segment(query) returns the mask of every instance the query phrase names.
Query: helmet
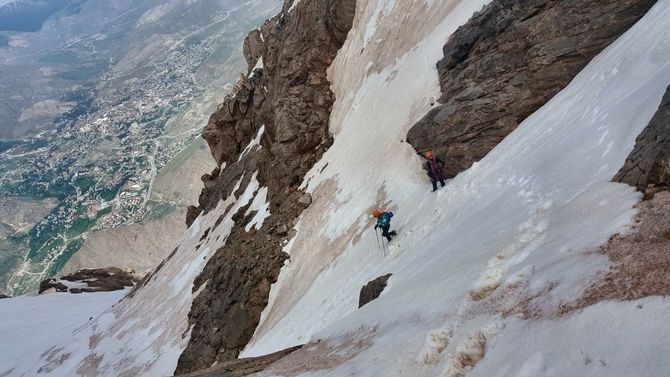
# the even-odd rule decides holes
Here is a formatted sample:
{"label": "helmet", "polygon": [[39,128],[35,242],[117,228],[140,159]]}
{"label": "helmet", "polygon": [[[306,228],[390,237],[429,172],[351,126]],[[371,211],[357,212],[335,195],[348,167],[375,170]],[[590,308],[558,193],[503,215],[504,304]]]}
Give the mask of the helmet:
{"label": "helmet", "polygon": [[432,151],[429,151],[425,152],[425,157],[427,158],[431,158],[433,156],[433,152]]}
{"label": "helmet", "polygon": [[379,210],[374,210],[372,213],[372,214],[375,218],[379,217],[380,213],[381,214]]}

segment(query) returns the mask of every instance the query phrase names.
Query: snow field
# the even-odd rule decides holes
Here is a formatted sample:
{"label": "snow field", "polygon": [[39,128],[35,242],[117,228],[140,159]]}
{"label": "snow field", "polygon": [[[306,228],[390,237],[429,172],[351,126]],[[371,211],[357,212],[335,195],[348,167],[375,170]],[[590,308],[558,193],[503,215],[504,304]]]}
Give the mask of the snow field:
{"label": "snow field", "polygon": [[[300,231],[290,246],[291,263],[283,269],[259,328],[243,356],[266,354],[299,343],[321,340],[332,342],[372,331],[373,342],[334,368],[308,371],[304,376],[461,376],[466,372],[483,376],[619,376],[619,365],[649,359],[656,376],[670,373],[670,365],[663,365],[670,328],[659,326],[652,337],[634,309],[639,303],[649,308],[648,317],[667,317],[668,305],[661,297],[632,302],[607,302],[560,318],[554,317],[559,306],[578,298],[589,283],[605,274],[609,266],[607,257],[591,252],[615,233],[626,230],[640,196],[629,186],[609,182],[633,147],[635,139],[653,115],[670,80],[670,0],[659,1],[641,21],[595,59],[563,91],[532,116],[482,160],[434,195],[412,148],[402,141],[407,131],[429,108],[429,97],[437,94],[435,69],[424,61],[437,61],[446,37],[484,3],[432,4],[428,11],[442,15],[432,29],[426,28],[424,15],[409,10],[421,1],[398,2],[385,17],[376,19],[377,31],[395,29],[384,25],[409,16],[426,31],[420,44],[403,49],[408,30],[396,30],[393,35],[375,33],[369,40],[384,39],[388,51],[397,51],[397,56],[377,72],[361,47],[366,46],[369,22],[385,2],[371,2],[361,5],[348,40],[331,68],[330,77],[337,99],[331,119],[336,141],[306,179],[315,200],[299,221]],[[396,214],[391,224],[400,234],[392,243],[392,255],[383,259],[373,237],[371,209],[390,209]],[[357,310],[358,291],[366,282],[389,272],[394,274],[380,298]],[[617,363],[589,362],[582,368],[564,360],[577,360],[573,350],[581,347],[588,356],[597,350],[617,357]],[[642,350],[631,353],[613,349],[614,344],[629,344]],[[514,367],[502,369],[509,357]],[[590,325],[599,318],[600,328]]]}
{"label": "snow field", "polygon": [[[12,358],[1,365],[11,371],[10,376],[32,376],[38,374],[48,376],[74,376],[85,375],[108,376],[167,376],[172,374],[176,367],[178,359],[190,339],[188,316],[194,298],[199,292],[192,293],[193,283],[215,251],[224,244],[234,224],[232,217],[238,210],[253,201],[255,208],[261,209],[257,216],[257,226],[263,222],[262,209],[268,206],[260,201],[265,196],[256,179],[256,171],[242,195],[237,199],[232,195],[219,203],[216,209],[198,218],[184,235],[178,246],[138,291],[122,300],[111,308],[112,299],[119,300],[126,292],[110,296],[103,293],[75,295],[55,295],[26,298],[34,301],[36,306],[49,308],[52,303],[73,302],[68,311],[88,314],[92,310],[86,306],[91,304],[96,311],[93,320],[87,321],[73,315],[72,320],[63,322],[57,317],[52,321],[63,324],[62,330],[55,332],[53,340],[35,335],[51,352],[34,352],[31,342],[16,348],[14,353],[24,354],[23,358]],[[36,334],[45,331],[45,324],[34,327]],[[241,177],[233,191],[237,191],[242,181]],[[231,210],[224,212],[231,205]]]}
{"label": "snow field", "polygon": [[[104,292],[92,294],[66,294],[60,293],[46,294],[39,296],[24,296],[0,300],[0,315],[2,319],[1,330],[5,341],[0,342],[0,375],[8,376],[35,375],[28,373],[30,367],[34,367],[35,358],[49,353],[58,344],[66,343],[74,329],[87,323],[91,317],[96,320],[102,312],[121,299],[127,294],[128,290],[110,292]],[[59,365],[55,362],[43,364],[44,369],[55,369]]]}
{"label": "snow field", "polygon": [[[314,198],[297,225],[298,233],[284,249],[292,256],[273,288],[259,328],[243,356],[261,355],[299,343],[313,342],[304,352],[324,352],[331,363],[300,371],[300,376],[511,376],[668,376],[669,300],[656,297],[630,302],[604,302],[562,317],[554,315],[557,307],[579,297],[583,289],[609,269],[607,257],[590,252],[615,233],[626,229],[640,196],[630,187],[609,182],[633,147],[634,141],[654,113],[670,80],[670,0],[660,0],[643,20],[599,56],[563,91],[526,121],[485,158],[432,195],[420,159],[404,140],[408,128],[429,110],[431,97],[439,95],[434,65],[448,36],[487,1],[381,1],[360,2],[352,32],[329,72],[336,98],[330,125],[336,142],[306,178],[305,187]],[[88,295],[51,295],[0,300],[1,331],[27,340],[0,348],[0,373],[15,376],[71,376],[170,375],[189,339],[188,312],[193,301],[192,282],[232,230],[232,215],[247,204],[258,212],[251,226],[262,225],[267,208],[265,188],[260,188],[254,175],[240,198],[229,197],[210,213],[199,217],[184,236],[175,251],[136,294],[115,304],[123,292]],[[392,228],[399,231],[385,258],[376,244],[370,212],[376,208],[393,210]],[[358,290],[369,281],[388,272],[393,274],[380,298],[357,310]],[[61,317],[46,321],[40,312],[57,312]],[[270,369],[261,376],[283,375]],[[45,339],[42,333],[46,327],[53,338]]]}

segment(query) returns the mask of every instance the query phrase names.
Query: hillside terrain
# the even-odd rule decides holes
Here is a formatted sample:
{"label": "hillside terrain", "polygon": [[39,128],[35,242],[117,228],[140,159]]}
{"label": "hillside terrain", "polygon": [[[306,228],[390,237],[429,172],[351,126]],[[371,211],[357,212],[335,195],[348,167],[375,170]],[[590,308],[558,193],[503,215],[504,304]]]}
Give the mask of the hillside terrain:
{"label": "hillside terrain", "polygon": [[[276,11],[280,1],[204,0],[188,2],[147,0],[139,1],[65,0],[47,3],[33,0],[20,0],[0,6],[0,34],[7,43],[0,50],[0,104],[0,195],[35,201],[54,198],[59,202],[23,236],[5,240],[2,252],[13,254],[0,265],[0,291],[12,295],[34,291],[42,279],[55,275],[76,252],[88,242],[87,249],[99,247],[86,240],[89,232],[156,220],[195,201],[158,192],[155,185],[160,175],[183,166],[206,171],[209,167],[185,161],[200,144],[195,141],[208,116],[224,98],[243,68],[244,59],[240,55],[241,43],[248,30]],[[18,28],[3,24],[3,14],[18,21],[37,20],[42,11],[46,12],[38,27]],[[166,255],[168,251],[153,249],[152,254]],[[123,267],[123,258],[114,263]]]}
{"label": "hillside terrain", "polygon": [[[202,175],[198,204],[186,209],[187,229],[159,265],[130,290],[77,295],[47,292],[40,296],[0,300],[0,311],[11,309],[14,318],[34,307],[49,313],[60,303],[70,306],[97,305],[88,319],[74,315],[53,332],[54,338],[38,343],[49,323],[26,328],[25,344],[0,347],[0,374],[11,376],[135,376],[139,375],[234,376],[382,376],[386,377],[667,376],[670,372],[667,317],[670,313],[670,211],[670,0],[559,1],[555,0],[474,0],[423,1],[286,0],[279,12],[249,32],[241,47],[247,67],[201,131],[216,166]],[[445,161],[446,185],[433,191],[426,171],[428,150]],[[397,233],[388,243],[376,230],[374,211],[393,211],[389,227]]]}

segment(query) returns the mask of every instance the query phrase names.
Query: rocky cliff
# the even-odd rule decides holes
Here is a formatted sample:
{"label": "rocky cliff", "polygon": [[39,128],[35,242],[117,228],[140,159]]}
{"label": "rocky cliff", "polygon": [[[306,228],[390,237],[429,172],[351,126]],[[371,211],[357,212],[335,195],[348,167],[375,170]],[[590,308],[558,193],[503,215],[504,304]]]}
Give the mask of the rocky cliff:
{"label": "rocky cliff", "polygon": [[233,92],[211,117],[202,134],[210,147],[214,158],[221,167],[202,177],[204,187],[199,199],[199,206],[190,208],[187,218],[189,226],[200,213],[210,211],[224,198],[230,195],[239,196],[250,182],[256,179],[261,187],[266,187],[270,213],[259,229],[244,229],[257,211],[246,214],[250,206],[242,207],[235,216],[235,226],[195,282],[193,291],[201,290],[193,304],[189,317],[193,327],[190,343],[180,358],[176,373],[185,373],[210,367],[214,362],[234,359],[252,336],[266,305],[270,288],[287,256],[282,250],[296,218],[311,202],[311,198],[300,191],[298,187],[306,173],[333,142],[327,126],[334,99],[326,72],[352,25],[356,0],[302,0],[293,7],[292,0],[287,0],[280,14],[266,21],[259,30],[252,31],[244,42],[244,53],[249,66],[248,74],[242,75]]}
{"label": "rocky cliff", "polygon": [[445,161],[447,175],[452,176],[470,167],[472,163],[481,159],[526,118],[547,102],[573,79],[591,59],[626,31],[645,14],[656,1],[652,0],[562,0],[495,0],[454,33],[443,48],[444,58],[437,63],[442,94],[439,104],[409,131],[407,138],[417,151],[433,150]]}
{"label": "rocky cliff", "polygon": [[83,269],[61,277],[43,280],[40,284],[38,293],[42,295],[45,291],[54,290],[58,292],[83,293],[88,293],[103,292],[119,290],[134,286],[140,279],[139,277],[130,272],[114,267],[106,267],[108,268],[87,269]]}
{"label": "rocky cliff", "polygon": [[670,185],[670,86],[666,92],[657,112],[643,132],[638,136],[634,149],[628,157],[625,164],[614,178],[614,181],[626,183],[636,187],[642,191],[648,191],[650,195],[655,191],[663,188],[667,189]]}

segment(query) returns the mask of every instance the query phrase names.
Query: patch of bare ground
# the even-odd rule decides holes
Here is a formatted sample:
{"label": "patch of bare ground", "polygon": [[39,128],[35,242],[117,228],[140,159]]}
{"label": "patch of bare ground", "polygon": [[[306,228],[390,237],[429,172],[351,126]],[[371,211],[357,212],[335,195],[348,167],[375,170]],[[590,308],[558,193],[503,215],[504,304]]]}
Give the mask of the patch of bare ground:
{"label": "patch of bare ground", "polygon": [[529,291],[526,279],[515,283],[483,288],[469,293],[470,301],[459,312],[459,318],[466,320],[474,318],[483,313],[499,314],[503,319],[514,315],[524,319],[532,319],[561,316],[606,300],[635,300],[650,296],[663,296],[670,295],[670,221],[670,191],[656,192],[652,198],[637,205],[638,213],[634,219],[630,231],[624,235],[618,234],[614,236],[596,252],[604,254],[609,258],[612,264],[608,273],[601,279],[592,283],[581,297],[560,306],[548,305],[544,301],[545,296],[555,288],[555,283],[550,283],[541,290],[534,292]]}
{"label": "patch of bare ground", "polygon": [[502,318],[507,318],[511,316],[517,316],[524,319],[529,319],[538,318],[548,314],[549,310],[542,303],[542,297],[551,291],[556,285],[550,284],[543,289],[537,292],[530,292],[525,281],[517,283],[498,286],[495,290],[488,291],[486,296],[474,298],[470,292],[471,300],[459,313],[459,318],[466,320],[472,319],[483,313],[499,314]]}
{"label": "patch of bare ground", "polygon": [[500,284],[495,284],[497,285],[492,285],[479,288],[480,289],[471,290],[469,293],[470,299],[475,302],[480,301],[490,296],[494,291],[500,287]]}
{"label": "patch of bare ground", "polygon": [[599,251],[608,256],[613,264],[603,280],[592,284],[579,299],[561,306],[558,311],[558,315],[564,315],[605,300],[634,300],[656,295],[663,296],[670,295],[670,226],[670,191],[657,192],[651,200],[644,201],[637,206],[639,212],[634,220],[632,231],[625,235],[614,235]]}
{"label": "patch of bare ground", "polygon": [[254,373],[260,372],[273,363],[302,348],[302,345],[293,347],[267,355],[256,357],[244,358],[218,363],[207,369],[178,376],[185,377],[239,377],[248,376]]}
{"label": "patch of bare ground", "polygon": [[38,369],[38,373],[49,373],[55,370],[71,357],[70,353],[62,354],[63,348],[52,348],[48,351],[41,355],[46,358],[46,362],[43,366]]}
{"label": "patch of bare ground", "polygon": [[477,331],[468,338],[468,339],[449,360],[449,365],[445,377],[464,377],[471,370],[484,358],[486,351],[486,336],[481,331]]}
{"label": "patch of bare ground", "polygon": [[372,345],[374,336],[376,332],[376,328],[366,330],[364,329],[357,333],[350,333],[336,339],[323,341],[319,341],[306,345],[301,349],[283,358],[270,366],[262,372],[254,375],[256,377],[268,377],[272,376],[295,377],[305,373],[334,368],[353,358]]}
{"label": "patch of bare ground", "polygon": [[102,356],[98,356],[97,354],[89,354],[86,358],[82,360],[78,366],[77,371],[78,375],[85,377],[93,377],[98,375],[98,370],[103,359]]}

